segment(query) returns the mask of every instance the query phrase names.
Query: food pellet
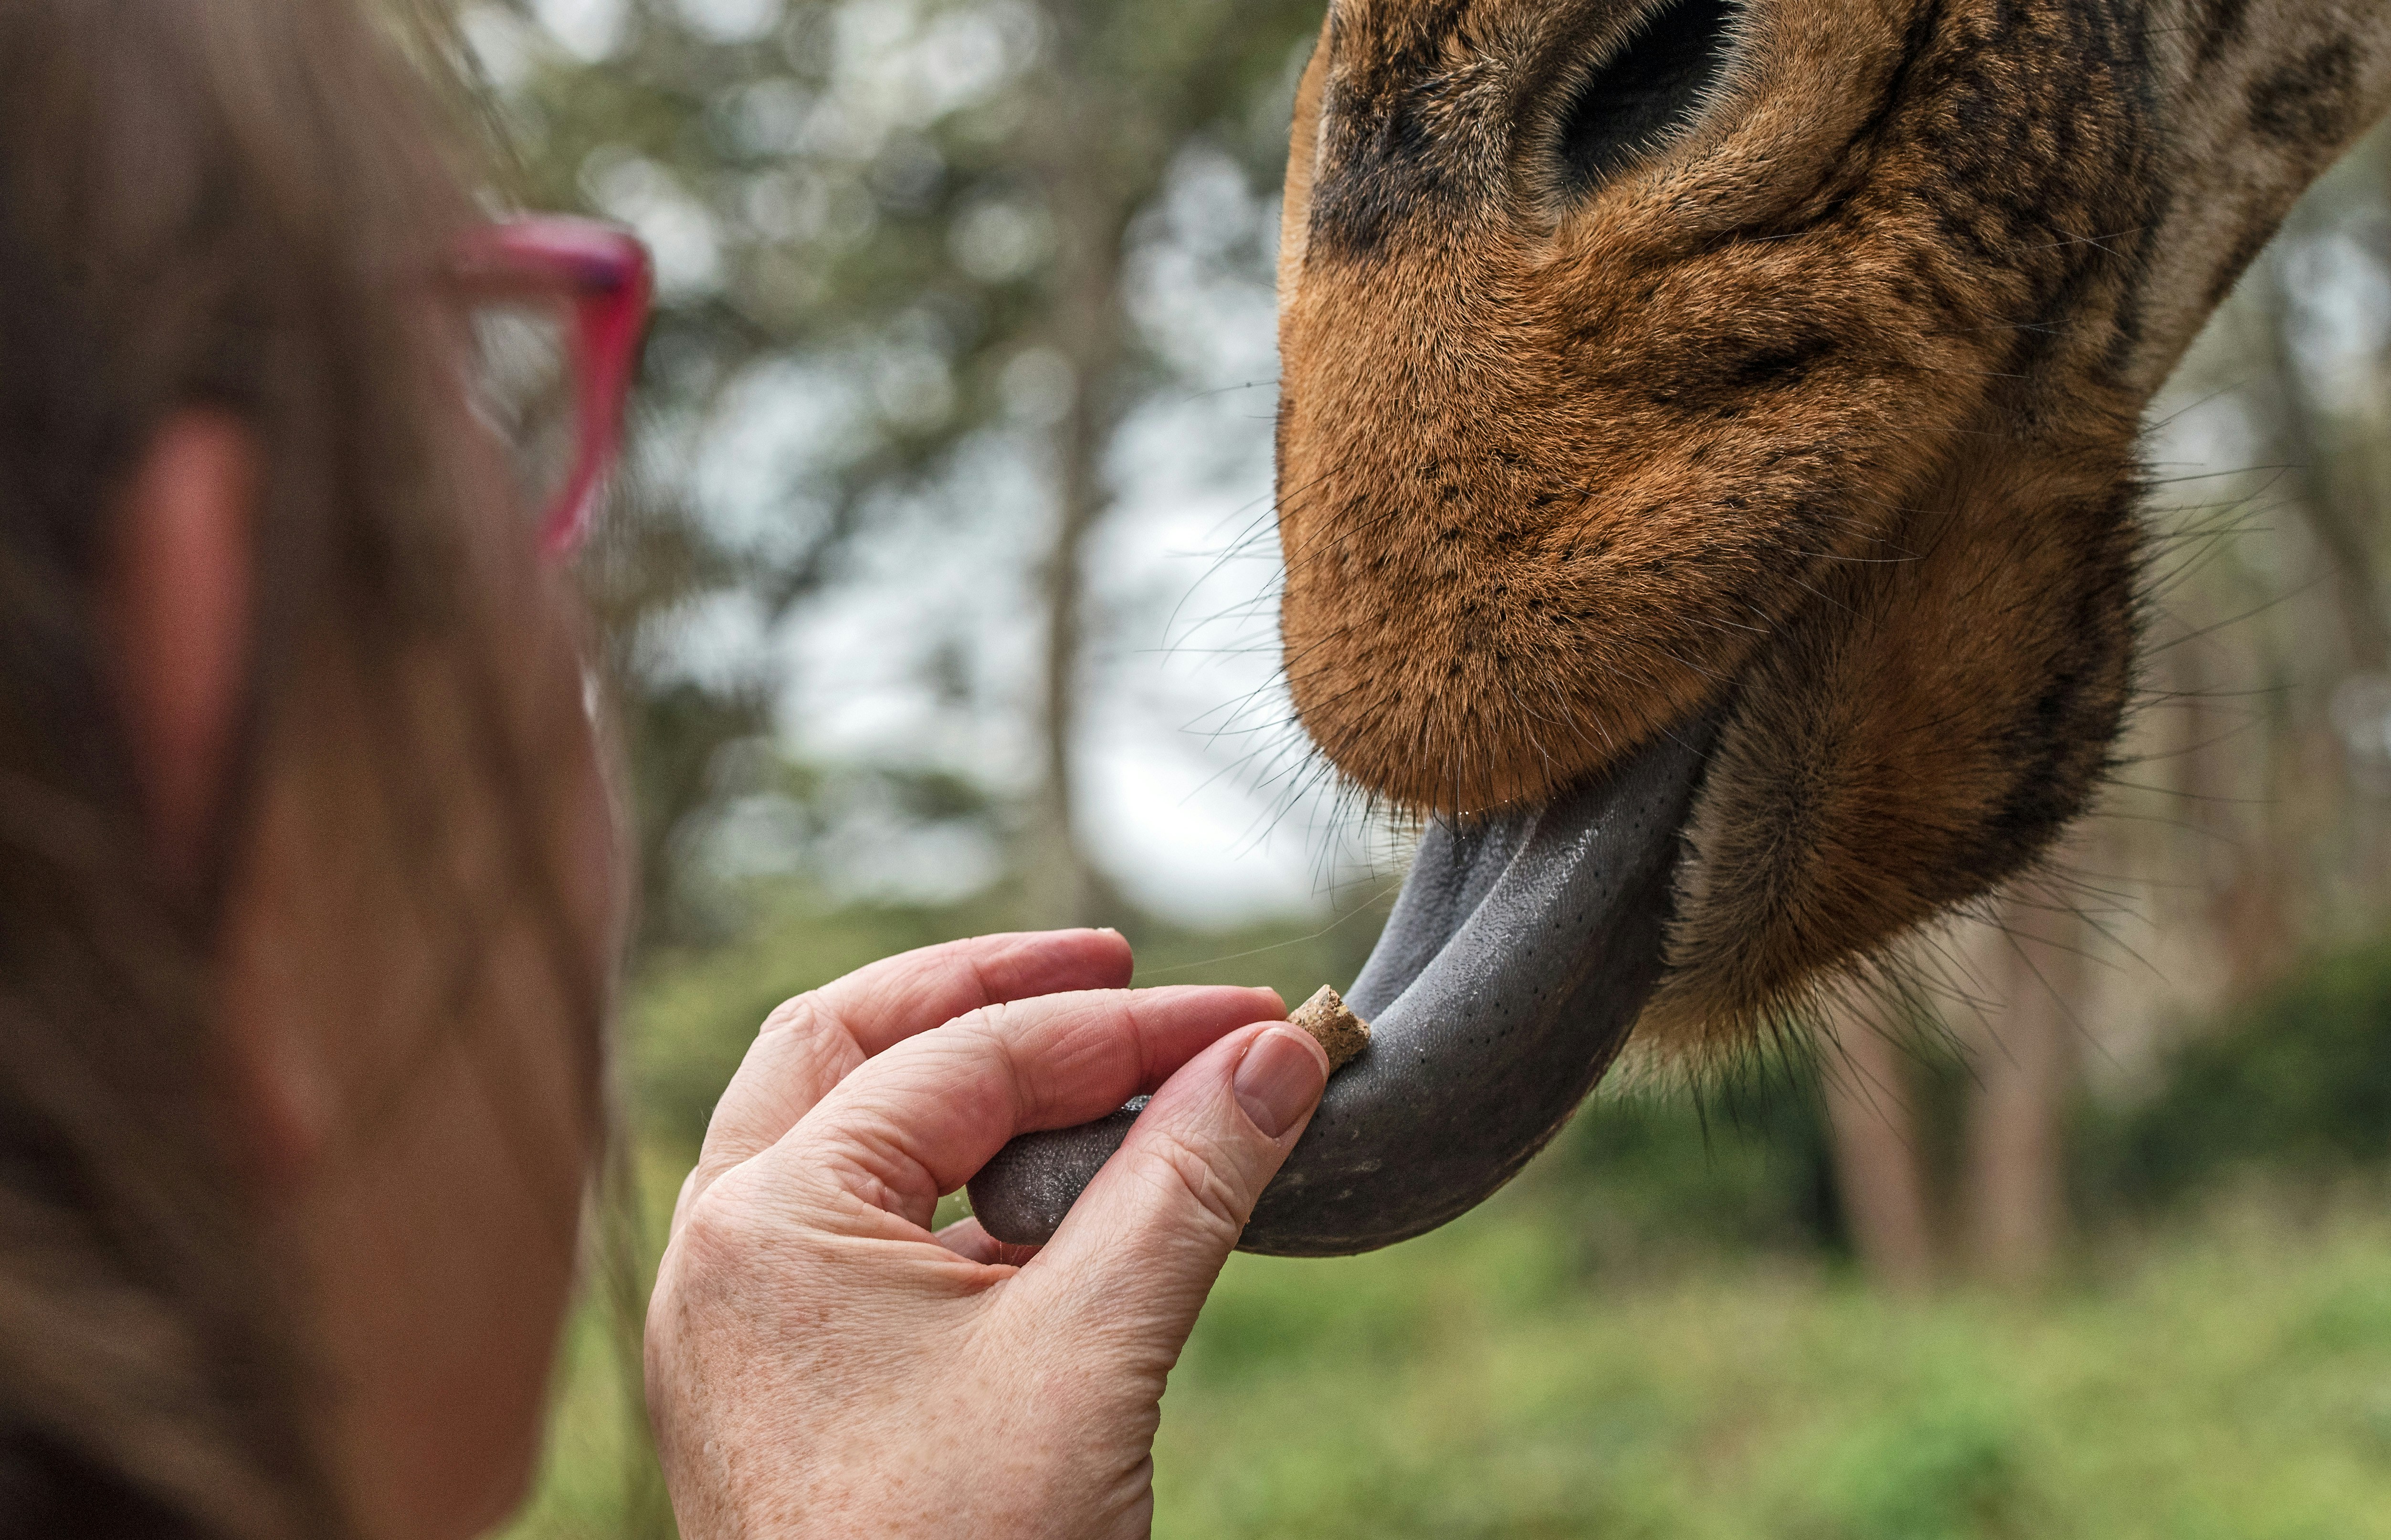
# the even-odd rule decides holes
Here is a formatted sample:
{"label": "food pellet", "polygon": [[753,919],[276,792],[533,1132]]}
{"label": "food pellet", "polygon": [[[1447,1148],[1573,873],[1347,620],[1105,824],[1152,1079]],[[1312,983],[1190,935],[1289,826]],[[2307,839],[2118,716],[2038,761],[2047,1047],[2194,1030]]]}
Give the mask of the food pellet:
{"label": "food pellet", "polygon": [[1365,1048],[1370,1037],[1370,1026],[1353,1013],[1334,988],[1324,986],[1288,1017],[1291,1024],[1312,1035],[1326,1054],[1332,1075]]}

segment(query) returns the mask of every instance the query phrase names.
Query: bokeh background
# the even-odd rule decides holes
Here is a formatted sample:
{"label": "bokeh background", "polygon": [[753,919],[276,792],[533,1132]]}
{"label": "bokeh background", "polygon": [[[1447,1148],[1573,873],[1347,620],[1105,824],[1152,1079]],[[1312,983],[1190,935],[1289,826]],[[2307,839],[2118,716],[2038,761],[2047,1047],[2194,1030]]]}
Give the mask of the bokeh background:
{"label": "bokeh background", "polygon": [[[1432,1236],[1358,1261],[1234,1261],[1171,1385],[1157,1456],[1163,1536],[2351,1537],[2391,1531],[2391,617],[2381,573],[2391,498],[2391,144],[2376,138],[2327,178],[2246,278],[2152,415],[2153,641],[2126,768],[2048,881],[1925,941],[1899,997],[1825,1023],[1824,1050],[1612,1089],[1496,1201]],[[1291,999],[1356,970],[1403,866],[1407,831],[1353,808],[1291,728],[1274,671],[1273,266],[1286,120],[1322,0],[466,0],[462,46],[522,201],[626,220],[654,246],[663,285],[627,471],[586,576],[607,623],[638,784],[645,900],[622,1031],[623,1140],[561,1379],[550,1459],[518,1540],[648,1540],[673,1533],[638,1407],[637,1322],[663,1213],[743,1046],[779,1000],[890,951],[992,927],[1109,922],[1139,944],[1142,981],[1272,982]]]}

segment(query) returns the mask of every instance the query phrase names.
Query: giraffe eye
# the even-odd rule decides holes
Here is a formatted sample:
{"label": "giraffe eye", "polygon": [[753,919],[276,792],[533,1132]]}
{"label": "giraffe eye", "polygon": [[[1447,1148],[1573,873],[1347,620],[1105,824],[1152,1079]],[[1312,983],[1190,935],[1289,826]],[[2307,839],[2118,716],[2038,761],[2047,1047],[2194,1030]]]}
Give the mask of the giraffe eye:
{"label": "giraffe eye", "polygon": [[1705,94],[1724,73],[1730,52],[1731,24],[1741,7],[1741,0],[1672,0],[1581,85],[1562,121],[1559,151],[1572,190],[1584,190],[1618,174],[1634,160],[1656,149],[1692,120]]}

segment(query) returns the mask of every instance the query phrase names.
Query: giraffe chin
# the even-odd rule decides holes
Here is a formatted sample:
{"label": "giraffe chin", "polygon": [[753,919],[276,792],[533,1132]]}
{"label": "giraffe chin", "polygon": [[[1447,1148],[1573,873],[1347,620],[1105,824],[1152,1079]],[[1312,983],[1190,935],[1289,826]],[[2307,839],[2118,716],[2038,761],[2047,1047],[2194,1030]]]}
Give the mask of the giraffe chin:
{"label": "giraffe chin", "polygon": [[[1493,1195],[1555,1135],[1610,1067],[1663,971],[1664,942],[1682,834],[1708,757],[1712,727],[1702,718],[1663,734],[1590,782],[1544,805],[1462,826],[1431,824],[1383,933],[1346,999],[1373,1026],[1370,1045],[1331,1081],[1313,1121],[1258,1204],[1239,1249],[1281,1256],[1351,1255],[1411,1238],[1457,1217]],[[1015,1244],[1043,1244],[1135,1121],[1143,1098],[1095,1123],[1015,1138],[968,1185],[974,1211],[991,1236]]]}

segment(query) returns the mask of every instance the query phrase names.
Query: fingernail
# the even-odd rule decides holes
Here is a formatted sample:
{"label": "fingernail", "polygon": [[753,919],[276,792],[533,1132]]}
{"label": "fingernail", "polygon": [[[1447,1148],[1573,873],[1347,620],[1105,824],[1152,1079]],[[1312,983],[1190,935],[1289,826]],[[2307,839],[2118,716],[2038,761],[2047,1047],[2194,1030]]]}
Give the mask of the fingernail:
{"label": "fingernail", "polygon": [[1314,1106],[1323,1092],[1325,1075],[1319,1051],[1308,1039],[1291,1029],[1278,1029],[1262,1034],[1250,1044],[1235,1071],[1233,1089],[1247,1116],[1270,1138],[1279,1138]]}

